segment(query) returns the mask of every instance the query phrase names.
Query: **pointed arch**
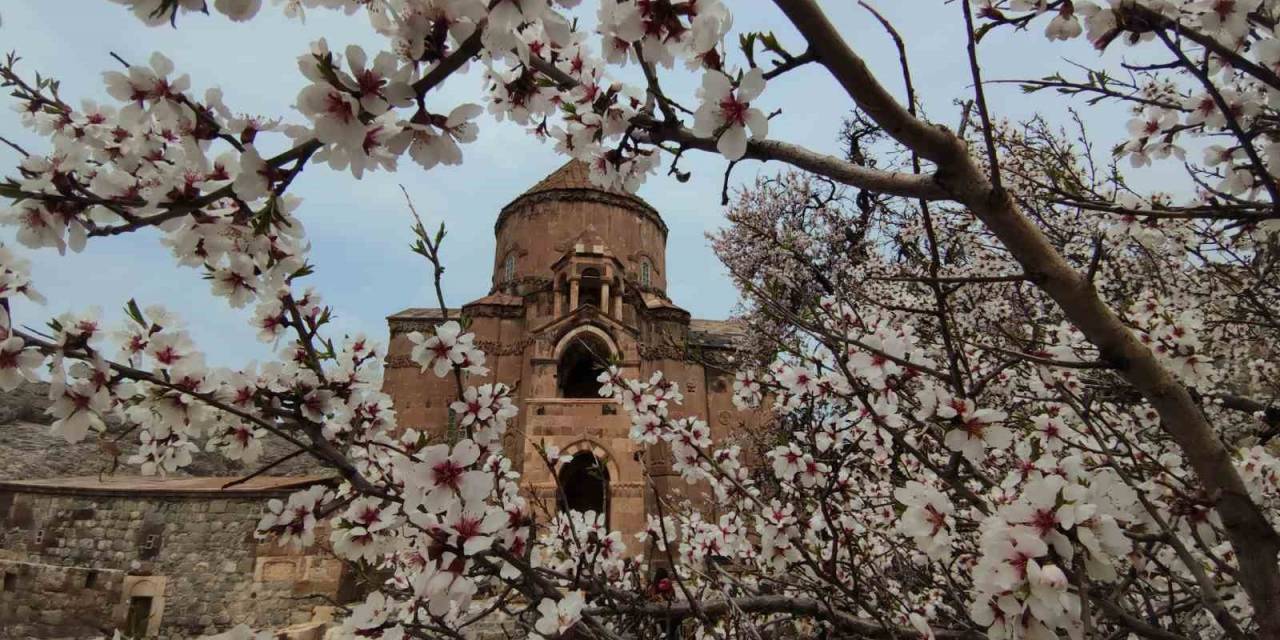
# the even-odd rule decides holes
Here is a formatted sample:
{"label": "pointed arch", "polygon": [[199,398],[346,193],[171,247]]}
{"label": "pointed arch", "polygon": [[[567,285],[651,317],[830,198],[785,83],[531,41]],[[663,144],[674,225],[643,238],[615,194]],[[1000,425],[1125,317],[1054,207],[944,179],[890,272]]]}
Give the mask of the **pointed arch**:
{"label": "pointed arch", "polygon": [[559,337],[553,355],[555,359],[559,360],[573,340],[586,334],[590,334],[600,339],[608,347],[610,355],[619,354],[620,350],[617,343],[608,331],[594,324],[583,324],[573,328]]}
{"label": "pointed arch", "polygon": [[582,452],[589,452],[604,464],[611,478],[617,479],[621,478],[620,471],[613,455],[600,443],[589,438],[583,438],[561,448],[561,455],[573,455]]}
{"label": "pointed arch", "polygon": [[598,378],[609,362],[617,352],[617,347],[608,333],[594,326],[585,325],[568,332],[557,346],[556,353],[557,366],[556,373],[556,383],[559,397],[566,398],[598,399],[600,386]]}
{"label": "pointed arch", "polygon": [[616,462],[606,449],[598,443],[584,438],[563,449],[562,454],[570,457],[570,461],[561,466],[557,473],[559,488],[556,499],[557,511],[573,510],[581,512],[592,511],[603,515],[606,528],[610,526],[614,501],[613,484],[621,479]]}

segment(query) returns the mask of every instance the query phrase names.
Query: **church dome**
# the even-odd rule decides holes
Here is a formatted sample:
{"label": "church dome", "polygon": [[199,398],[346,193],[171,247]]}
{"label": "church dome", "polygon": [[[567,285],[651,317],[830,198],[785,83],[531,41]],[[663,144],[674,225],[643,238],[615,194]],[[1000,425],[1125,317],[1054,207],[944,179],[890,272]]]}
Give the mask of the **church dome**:
{"label": "church dome", "polygon": [[495,232],[501,227],[510,213],[527,203],[548,200],[573,200],[584,199],[602,201],[631,209],[652,219],[660,228],[665,236],[667,228],[658,211],[640,197],[619,189],[606,189],[594,184],[590,178],[590,169],[587,164],[579,160],[571,159],[503,207],[495,224]]}
{"label": "church dome", "polygon": [[495,224],[496,250],[494,257],[493,288],[513,290],[516,284],[530,278],[550,281],[555,265],[567,254],[577,251],[611,256],[617,277],[630,278],[644,287],[663,291],[666,285],[665,252],[668,229],[657,210],[635,195],[594,185],[590,180],[588,164],[572,159],[515,198],[502,209]]}
{"label": "church dome", "polygon": [[543,192],[567,189],[584,189],[612,193],[626,197],[635,201],[642,206],[649,207],[643,200],[634,195],[621,190],[601,188],[590,181],[590,167],[580,160],[572,159],[528,189],[522,196]]}

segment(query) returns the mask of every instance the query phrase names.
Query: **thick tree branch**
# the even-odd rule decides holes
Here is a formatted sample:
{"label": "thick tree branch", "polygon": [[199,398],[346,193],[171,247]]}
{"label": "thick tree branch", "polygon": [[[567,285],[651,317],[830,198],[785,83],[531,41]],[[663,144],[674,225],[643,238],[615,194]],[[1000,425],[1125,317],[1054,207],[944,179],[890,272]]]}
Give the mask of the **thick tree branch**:
{"label": "thick tree branch", "polygon": [[877,80],[860,57],[851,50],[845,40],[816,3],[811,0],[775,0],[776,4],[803,35],[820,62],[842,86],[859,108],[879,124],[886,133],[905,146],[918,152],[921,157],[934,162],[964,152],[964,145],[946,130],[913,117]]}
{"label": "thick tree branch", "polygon": [[[684,602],[626,607],[592,607],[585,609],[584,613],[601,617],[623,615],[667,616],[678,617],[691,614],[696,608],[709,616],[718,616],[738,611],[757,614],[788,613],[813,617],[828,621],[840,631],[854,634],[861,638],[924,638],[919,631],[910,627],[886,627],[878,623],[838,611],[833,611],[827,603],[812,599],[786,596],[754,596],[689,604]],[[949,640],[977,640],[985,638],[984,634],[963,630],[933,629],[934,638]]]}
{"label": "thick tree branch", "polygon": [[[853,164],[834,156],[818,153],[793,144],[771,140],[753,141],[748,142],[745,158],[764,161],[775,160],[854,186],[889,195],[934,200],[946,198],[946,193],[935,182],[932,176],[874,170]],[[639,116],[633,121],[645,129],[651,143],[674,142],[683,146],[717,154],[715,139],[698,136],[685,127],[671,127],[646,116]]]}
{"label": "thick tree branch", "polygon": [[[748,142],[745,158],[764,161],[777,160],[814,173],[825,175],[844,183],[882,193],[914,198],[943,199],[947,194],[934,183],[931,176],[882,171],[861,167],[832,156],[815,152],[793,144],[769,140],[760,141],[752,140]],[[683,126],[662,121],[647,115],[640,115],[632,119],[632,124],[642,128],[650,143],[674,142],[684,147],[718,154],[715,138],[700,137]],[[533,56],[529,64],[563,88],[575,86],[578,82],[550,63]]]}
{"label": "thick tree branch", "polygon": [[1187,390],[1101,299],[1091,283],[1064,259],[1045,234],[1024,215],[1009,195],[994,188],[957,137],[914,118],[890,96],[847,45],[813,0],[774,0],[818,54],[823,63],[856,103],[894,138],[938,164],[938,181],[954,200],[968,206],[1081,331],[1156,410],[1164,428],[1178,444],[1216,508],[1241,563],[1240,580],[1249,595],[1264,637],[1280,637],[1280,538],[1249,494],[1228,452]]}

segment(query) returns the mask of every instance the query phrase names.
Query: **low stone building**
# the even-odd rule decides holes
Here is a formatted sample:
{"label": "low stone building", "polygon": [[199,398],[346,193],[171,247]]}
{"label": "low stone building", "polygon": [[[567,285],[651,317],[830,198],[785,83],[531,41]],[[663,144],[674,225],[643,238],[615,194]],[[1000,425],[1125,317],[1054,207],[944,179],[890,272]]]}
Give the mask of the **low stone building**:
{"label": "low stone building", "polygon": [[[519,412],[504,447],[522,474],[526,490],[553,510],[566,508],[607,514],[608,525],[630,537],[645,526],[646,515],[656,513],[655,498],[687,495],[690,489],[671,470],[670,450],[664,445],[642,448],[629,439],[630,419],[611,399],[599,398],[597,375],[611,361],[628,377],[646,379],[658,370],[679,385],[685,401],[672,409],[675,417],[696,416],[708,422],[715,440],[760,423],[759,414],[737,410],[733,404],[733,344],[743,327],[732,321],[695,319],[667,296],[666,225],[654,207],[634,195],[593,186],[585,164],[572,160],[505,206],[495,220],[496,245],[491,293],[458,309],[408,308],[389,317],[390,341],[383,389],[394,400],[399,424],[449,439],[449,405],[457,393],[453,380],[422,371],[411,360],[410,334],[465,315],[479,347],[486,351],[490,377],[475,384],[496,380],[516,389]],[[536,460],[535,445],[553,445],[573,458],[554,475]]]}
{"label": "low stone building", "polygon": [[[258,629],[274,629],[305,622],[345,595],[343,564],[319,545],[299,552],[255,539],[254,531],[266,501],[329,479],[323,476],[260,477],[223,489],[233,478],[155,478],[91,476],[27,481],[0,481],[0,638],[93,637],[118,629],[133,637],[186,638],[217,632],[242,621]],[[322,530],[316,541],[328,540]]]}

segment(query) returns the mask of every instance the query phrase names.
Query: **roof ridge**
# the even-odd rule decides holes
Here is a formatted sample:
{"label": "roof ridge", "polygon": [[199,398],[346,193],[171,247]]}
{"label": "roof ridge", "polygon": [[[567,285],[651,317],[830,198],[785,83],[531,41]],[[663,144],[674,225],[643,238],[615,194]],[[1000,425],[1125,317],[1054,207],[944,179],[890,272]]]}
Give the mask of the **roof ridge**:
{"label": "roof ridge", "polygon": [[572,158],[529,188],[511,201],[512,203],[526,196],[544,192],[560,190],[588,190],[611,194],[632,200],[650,209],[656,210],[648,203],[637,195],[620,189],[602,187],[591,181],[590,174],[590,167],[584,162],[576,158]]}

